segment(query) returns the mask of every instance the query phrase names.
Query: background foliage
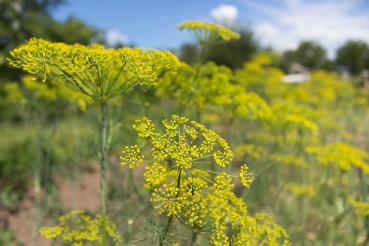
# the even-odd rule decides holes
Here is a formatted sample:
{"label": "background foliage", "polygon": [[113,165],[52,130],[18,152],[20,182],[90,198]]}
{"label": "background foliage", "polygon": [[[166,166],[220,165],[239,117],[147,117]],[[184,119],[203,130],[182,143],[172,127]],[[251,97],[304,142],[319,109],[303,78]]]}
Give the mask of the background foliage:
{"label": "background foliage", "polygon": [[[158,73],[158,85],[135,89],[133,93],[111,100],[109,104],[109,142],[111,157],[108,166],[112,174],[108,184],[108,217],[116,223],[124,244],[143,239],[150,239],[165,224],[157,216],[149,200],[150,194],[144,187],[143,177],[138,178],[133,171],[116,165],[114,158],[119,155],[124,146],[138,142],[147,153],[146,142],[138,139],[130,127],[139,117],[148,116],[157,124],[174,114],[181,114],[201,122],[227,140],[235,152],[235,161],[230,171],[235,173],[244,162],[249,166],[253,174],[253,182],[248,190],[236,183],[233,191],[245,201],[249,213],[264,212],[270,214],[277,223],[287,230],[293,245],[363,245],[369,242],[368,165],[368,91],[349,82],[341,80],[337,67],[344,64],[353,75],[359,76],[362,70],[369,68],[369,49],[367,44],[358,40],[350,40],[338,50],[335,60],[330,60],[322,46],[312,41],[302,41],[297,49],[279,54],[270,49],[260,46],[250,27],[235,28],[242,38],[205,49],[200,65],[201,48],[196,44],[184,44],[176,52],[183,63],[176,73]],[[32,37],[70,44],[104,43],[103,32],[72,17],[62,23],[52,19],[50,11],[65,2],[58,0],[31,1],[21,0],[14,1],[4,0],[0,2],[0,123],[1,127],[0,152],[0,210],[18,214],[22,202],[29,200],[36,202],[28,192],[33,185],[35,166],[41,174],[41,189],[44,193],[44,199],[40,202],[43,209],[43,221],[52,220],[65,212],[59,196],[59,189],[62,184],[78,185],[80,178],[88,171],[94,170],[98,157],[98,137],[95,130],[99,125],[99,107],[94,103],[67,92],[55,84],[37,84],[18,70],[11,68],[6,60],[10,51]],[[311,71],[310,80],[304,83],[282,83],[283,75],[288,72],[293,63],[302,64]],[[16,241],[17,231],[12,232],[1,224],[0,245]],[[178,235],[177,241],[185,242],[190,236],[189,231]],[[205,239],[198,238],[197,245],[205,245]],[[146,230],[137,235],[137,231],[143,224]]]}

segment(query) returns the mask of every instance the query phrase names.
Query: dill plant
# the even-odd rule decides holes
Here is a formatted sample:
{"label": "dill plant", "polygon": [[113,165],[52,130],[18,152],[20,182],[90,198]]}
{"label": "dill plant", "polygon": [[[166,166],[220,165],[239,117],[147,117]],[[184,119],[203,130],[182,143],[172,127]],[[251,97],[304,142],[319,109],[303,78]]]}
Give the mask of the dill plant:
{"label": "dill plant", "polygon": [[[356,147],[358,139],[365,138],[359,129],[364,119],[357,117],[365,106],[361,102],[361,90],[354,91],[349,82],[342,81],[335,75],[322,71],[312,72],[309,82],[298,84],[286,84],[281,81],[282,73],[271,66],[263,59],[257,57],[252,61],[246,64],[243,69],[236,72],[237,80],[249,90],[255,91],[267,101],[277,120],[272,124],[264,125],[260,131],[251,128],[248,144],[256,144],[263,148],[263,157],[257,160],[249,167],[255,174],[253,181],[255,186],[261,187],[252,193],[252,188],[246,191],[246,201],[251,201],[256,204],[261,204],[267,201],[268,207],[272,207],[277,215],[276,219],[283,219],[291,236],[291,243],[321,243],[346,244],[366,242],[368,228],[366,224],[367,218],[363,220],[353,213],[353,206],[346,197],[355,197],[355,201],[366,202],[367,198],[366,192],[367,182],[365,177],[367,173],[367,154]],[[313,220],[317,227],[309,227]],[[254,164],[258,165],[258,171],[254,171]],[[363,143],[359,148],[366,150]],[[260,205],[253,208],[260,209]],[[274,185],[269,187],[270,182]]]}
{"label": "dill plant", "polygon": [[244,186],[248,187],[251,182],[251,176],[246,165],[242,166],[238,176],[234,176],[221,172],[211,171],[211,165],[217,165],[224,169],[232,162],[234,155],[227,142],[213,131],[194,121],[187,124],[189,118],[173,115],[171,120],[163,120],[165,133],[157,132],[151,120],[145,117],[137,121],[133,126],[139,137],[149,139],[152,145],[151,152],[152,160],[145,159],[137,145],[125,147],[121,157],[122,165],[127,165],[131,168],[136,168],[142,163],[148,163],[143,174],[146,180],[145,187],[151,191],[151,199],[159,213],[168,216],[165,228],[159,240],[160,245],[169,240],[170,229],[175,220],[192,229],[193,235],[191,246],[195,243],[197,235],[203,236],[214,245],[249,245],[257,241],[275,244],[279,238],[285,238],[284,245],[288,245],[288,236],[284,229],[273,222],[269,215],[257,214],[255,218],[248,215],[246,204],[232,192],[233,185],[232,178],[239,178]]}
{"label": "dill plant", "polygon": [[176,67],[177,59],[170,52],[154,50],[145,50],[138,48],[105,49],[102,45],[94,44],[87,46],[77,44],[73,45],[69,45],[62,43],[52,43],[48,41],[40,39],[32,38],[22,46],[16,49],[11,52],[12,59],[8,59],[11,65],[24,70],[35,75],[35,79],[40,77],[44,83],[49,79],[61,85],[86,95],[96,101],[101,105],[101,137],[100,164],[101,170],[100,174],[101,194],[102,238],[102,245],[107,245],[106,220],[106,186],[105,175],[107,151],[107,102],[108,100],[124,93],[128,93],[135,85],[154,85],[157,78],[157,74],[153,70],[154,65],[158,69],[172,69]]}
{"label": "dill plant", "polygon": [[[200,109],[203,104],[203,96],[211,96],[211,93],[208,91],[207,95],[204,95],[202,88],[204,84],[200,82],[209,75],[211,77],[215,74],[214,69],[217,69],[213,63],[203,64],[203,58],[205,51],[207,47],[217,45],[221,43],[227,42],[232,39],[239,39],[241,35],[225,27],[220,26],[214,23],[203,22],[195,21],[188,21],[186,22],[182,22],[176,29],[183,30],[187,30],[193,37],[195,41],[201,48],[201,53],[197,64],[192,72],[192,76],[188,76],[187,75],[187,80],[190,86],[190,92],[186,95],[181,95],[185,98],[185,102],[182,105],[180,114],[184,114],[186,109],[192,101],[195,101],[197,120],[201,122],[200,115]],[[223,65],[219,70],[228,70]],[[184,81],[179,81],[180,85],[183,85]],[[188,69],[185,69],[186,73],[188,74]]]}

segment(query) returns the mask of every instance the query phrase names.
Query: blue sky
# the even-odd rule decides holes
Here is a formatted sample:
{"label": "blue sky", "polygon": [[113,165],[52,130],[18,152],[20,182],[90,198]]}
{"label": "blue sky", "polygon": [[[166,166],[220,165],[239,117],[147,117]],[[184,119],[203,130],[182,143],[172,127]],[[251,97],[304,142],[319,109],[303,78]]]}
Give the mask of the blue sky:
{"label": "blue sky", "polygon": [[52,13],[55,18],[61,21],[66,20],[69,16],[73,16],[97,28],[106,30],[107,40],[112,44],[119,42],[130,43],[147,48],[165,48],[170,49],[179,47],[183,42],[191,42],[191,37],[188,33],[176,30],[175,26],[184,21],[193,20],[206,21],[220,23],[226,23],[230,25],[251,25],[258,39],[264,45],[271,46],[279,51],[296,48],[299,42],[303,40],[315,40],[327,49],[330,57],[333,57],[336,49],[349,39],[360,39],[369,43],[369,0],[231,0],[227,1],[213,0],[188,0],[184,1],[154,0],[68,0],[68,4],[57,8]]}

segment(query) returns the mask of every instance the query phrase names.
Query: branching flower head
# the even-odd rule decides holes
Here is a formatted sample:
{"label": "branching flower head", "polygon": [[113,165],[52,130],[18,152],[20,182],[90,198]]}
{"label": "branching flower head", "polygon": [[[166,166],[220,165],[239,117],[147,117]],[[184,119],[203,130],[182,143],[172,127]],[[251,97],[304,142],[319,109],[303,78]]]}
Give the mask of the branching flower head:
{"label": "branching flower head", "polygon": [[[282,237],[282,236],[287,239],[289,237],[285,230],[282,227],[275,223],[270,215],[266,214],[257,213],[255,217],[256,217],[256,230],[257,236],[258,238],[262,238],[264,243],[265,242],[271,244],[271,243],[275,243],[277,239]],[[288,241],[289,240],[285,240],[284,245],[290,245]]]}
{"label": "branching flower head", "polygon": [[[149,138],[153,146],[151,150],[153,161],[145,160],[149,165],[145,168],[144,176],[146,180],[145,187],[152,191],[151,200],[160,214],[166,214],[169,218],[168,226],[174,218],[179,219],[182,223],[190,227],[197,233],[204,233],[213,245],[250,245],[253,239],[263,240],[267,237],[266,242],[275,243],[285,234],[279,232],[279,226],[276,230],[265,225],[258,232],[257,219],[248,216],[245,202],[241,199],[236,197],[232,190],[234,186],[232,180],[234,176],[214,171],[205,167],[216,164],[223,168],[231,163],[233,159],[233,154],[227,142],[213,131],[194,121],[189,122],[188,118],[173,115],[171,120],[162,120],[165,128],[165,133],[156,132],[153,123],[145,117],[134,124],[134,128],[138,133],[139,137]],[[239,176],[241,181],[247,188],[252,181],[247,166],[243,164]],[[132,157],[126,154],[122,157],[122,164],[128,164]],[[130,150],[131,146],[125,149]]]}
{"label": "branching flower head", "polygon": [[[133,127],[138,133],[139,137],[150,137],[153,147],[151,151],[153,158],[159,163],[172,163],[176,166],[182,169],[192,169],[194,164],[199,163],[205,164],[216,163],[223,167],[230,164],[234,156],[227,142],[221,138],[214,132],[208,129],[204,126],[194,121],[190,122],[192,126],[184,125],[189,120],[185,117],[181,117],[173,115],[171,120],[164,120],[163,124],[166,129],[165,134],[156,133],[154,132],[155,128],[151,121],[145,117],[141,120],[137,120]],[[122,162],[123,165],[128,164],[129,161],[132,161],[132,157],[127,155],[126,149],[121,159],[125,161]],[[197,139],[201,132],[202,140],[201,144],[193,144],[194,140]],[[199,162],[200,159],[212,158],[214,161]],[[138,158],[136,153],[136,158]]]}
{"label": "branching flower head", "polygon": [[154,85],[157,77],[156,71],[163,69],[174,69],[179,62],[177,58],[169,52],[162,52],[155,50],[150,50],[146,51],[139,48],[131,48],[125,47],[117,50],[111,49],[105,49],[102,45],[94,44],[89,46],[85,46],[77,44],[73,45],[69,45],[62,43],[53,43],[40,39],[33,38],[19,48],[12,51],[11,55],[14,59],[8,59],[12,65],[18,68],[22,68],[37,77],[41,76],[44,82],[48,78],[77,91],[79,91],[100,102],[103,102],[118,95],[126,92],[137,84],[146,85]]}
{"label": "branching flower head", "polygon": [[[101,238],[100,233],[102,225],[102,220],[101,215],[97,215],[93,218],[82,210],[75,210],[60,217],[59,220],[60,221],[58,225],[53,227],[47,227],[49,226],[42,227],[39,231],[42,235],[49,239],[53,239],[60,238],[67,242],[69,242],[76,246],[79,245],[84,245],[88,242],[98,242]],[[121,236],[116,233],[116,225],[112,222],[108,220],[106,230],[107,228],[107,233],[112,240],[118,246],[121,242]]]}
{"label": "branching flower head", "polygon": [[152,194],[151,202],[159,202],[160,204],[154,207],[159,210],[159,214],[164,212],[169,216],[178,214],[183,206],[182,197],[178,196],[179,192],[179,188],[177,188],[175,183],[173,181],[170,185],[165,184],[164,183],[163,188],[156,188]]}
{"label": "branching flower head", "polygon": [[276,120],[275,116],[267,104],[260,96],[255,93],[250,92],[248,93],[239,93],[234,96],[234,102],[235,106],[234,113],[234,117],[256,120],[270,121],[272,122]]}
{"label": "branching flower head", "polygon": [[351,169],[351,166],[355,166],[362,170],[365,173],[369,174],[369,166],[367,162],[369,158],[368,153],[363,151],[348,144],[340,142],[336,142],[325,146],[317,147],[306,147],[304,152],[311,154],[315,154],[318,162],[325,166],[329,164],[333,164],[336,168],[341,169],[346,171]]}
{"label": "branching flower head", "polygon": [[187,29],[194,37],[197,43],[203,47],[210,45],[214,45],[234,39],[239,39],[240,35],[234,32],[227,28],[218,25],[213,23],[202,22],[196,21],[188,21],[180,24],[177,28],[180,30]]}

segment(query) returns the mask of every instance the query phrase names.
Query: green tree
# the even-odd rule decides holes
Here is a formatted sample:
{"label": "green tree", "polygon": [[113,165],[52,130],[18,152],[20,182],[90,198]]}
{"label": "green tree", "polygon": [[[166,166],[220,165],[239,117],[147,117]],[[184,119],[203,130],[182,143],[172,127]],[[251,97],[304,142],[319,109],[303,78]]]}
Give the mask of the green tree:
{"label": "green tree", "polygon": [[326,49],[319,44],[313,41],[302,41],[299,45],[296,50],[288,50],[284,52],[281,62],[280,67],[283,71],[288,72],[290,68],[293,63],[298,63],[306,67],[311,70],[323,69],[328,70],[333,70],[334,68],[333,62],[327,58],[327,53]]}
{"label": "green tree", "polygon": [[322,46],[317,43],[313,41],[304,41],[300,43],[298,47],[294,53],[294,57],[295,61],[310,69],[319,69],[323,68],[327,60],[327,54],[326,50]]}
{"label": "green tree", "polygon": [[3,73],[4,65],[7,64],[6,59],[10,51],[23,42],[34,35],[34,31],[38,29],[43,30],[42,24],[45,23],[46,19],[50,19],[49,10],[64,2],[61,0],[45,0],[41,1],[33,0],[2,0],[0,3],[0,64],[2,75]]}
{"label": "green tree", "polygon": [[339,65],[343,65],[349,67],[351,73],[354,74],[360,74],[362,70],[367,69],[369,69],[369,45],[366,43],[362,41],[354,40],[348,40],[342,47],[338,49],[336,56],[336,63]]}
{"label": "green tree", "polygon": [[10,51],[31,38],[34,37],[42,38],[54,42],[62,42],[70,44],[77,43],[86,45],[92,42],[104,43],[100,37],[102,32],[86,25],[82,22],[74,18],[70,18],[64,22],[58,22],[52,18],[50,11],[65,3],[64,0],[0,0],[0,90],[0,110],[4,115],[8,115],[4,111],[12,112],[3,98],[6,94],[3,88],[6,82],[15,81],[20,81],[22,73],[16,69],[12,67],[6,62],[6,58],[10,56]]}
{"label": "green tree", "polygon": [[88,44],[92,42],[102,42],[103,40],[99,39],[101,32],[93,28],[86,25],[82,22],[74,18],[70,18],[66,21],[62,23],[55,20],[51,17],[50,11],[66,2],[63,0],[0,0],[0,72],[2,82],[16,80],[19,72],[14,70],[7,64],[6,59],[9,55],[9,52],[32,37],[43,38],[54,42],[75,43]]}

